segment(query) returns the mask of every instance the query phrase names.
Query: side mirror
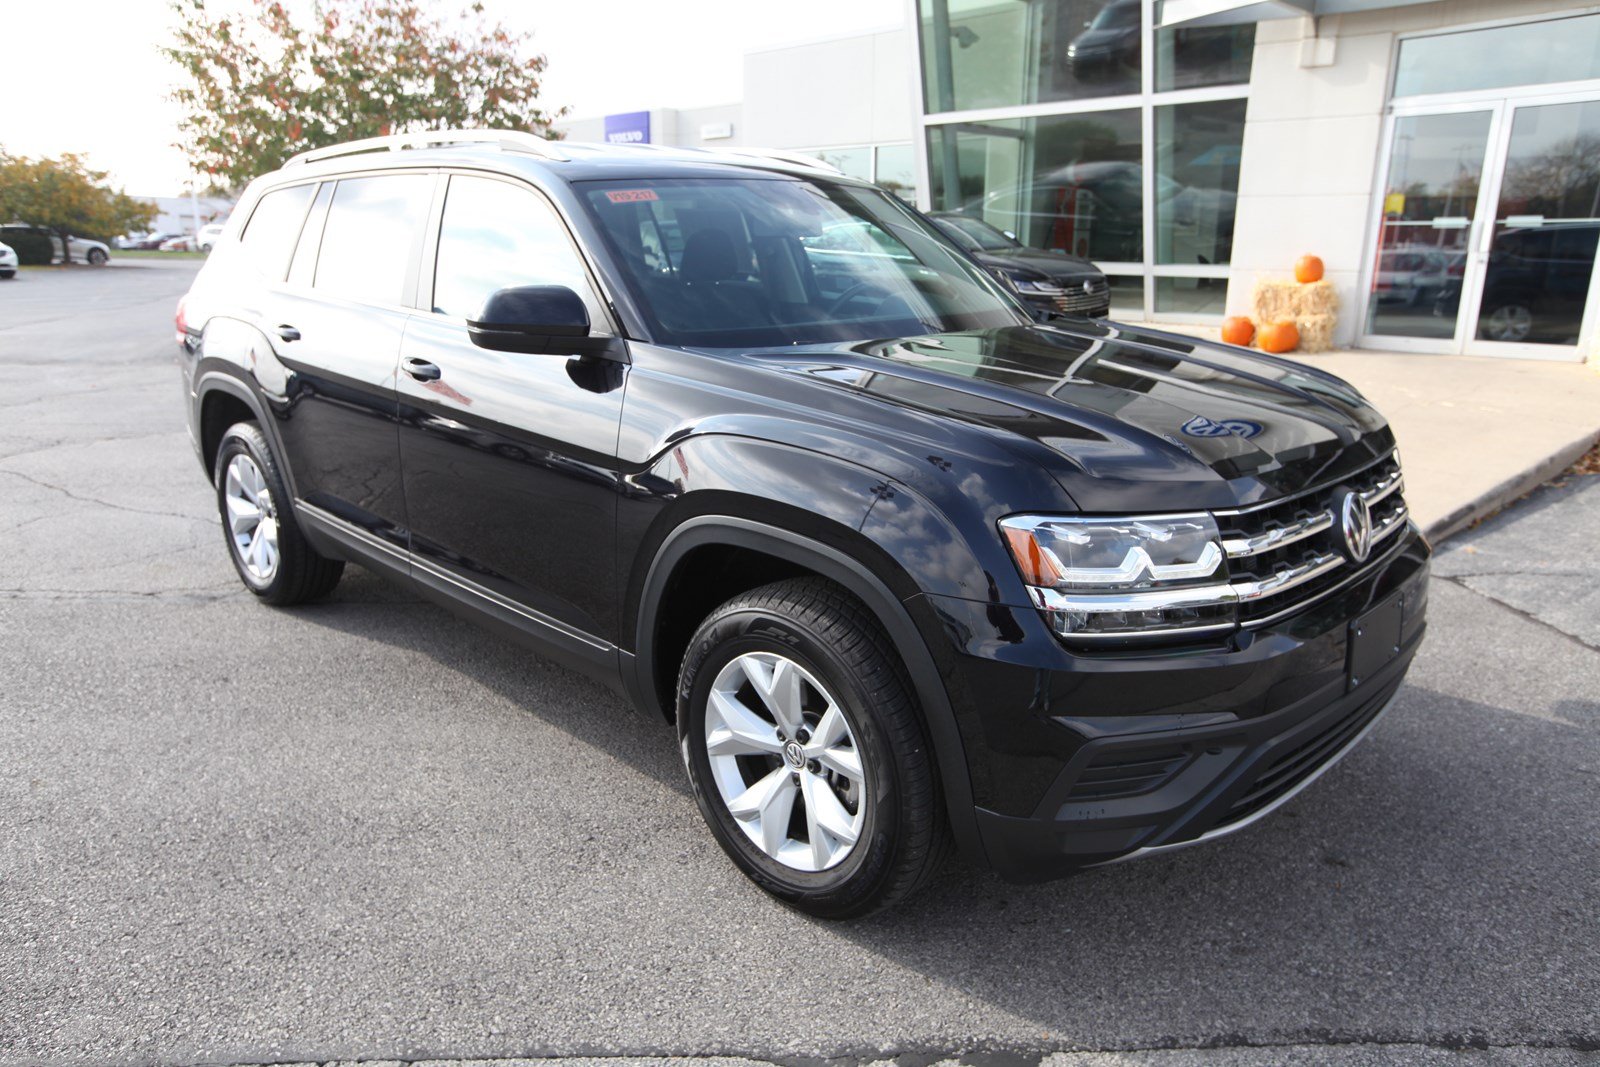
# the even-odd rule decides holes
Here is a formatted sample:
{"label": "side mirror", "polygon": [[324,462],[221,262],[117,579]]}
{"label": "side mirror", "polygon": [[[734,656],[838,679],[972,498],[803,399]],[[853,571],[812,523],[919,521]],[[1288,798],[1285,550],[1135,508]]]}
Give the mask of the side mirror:
{"label": "side mirror", "polygon": [[522,353],[564,355],[601,353],[613,342],[612,338],[591,336],[588,313],[582,299],[570,288],[557,285],[504,287],[490,295],[476,319],[468,319],[469,336],[474,344],[487,349]]}

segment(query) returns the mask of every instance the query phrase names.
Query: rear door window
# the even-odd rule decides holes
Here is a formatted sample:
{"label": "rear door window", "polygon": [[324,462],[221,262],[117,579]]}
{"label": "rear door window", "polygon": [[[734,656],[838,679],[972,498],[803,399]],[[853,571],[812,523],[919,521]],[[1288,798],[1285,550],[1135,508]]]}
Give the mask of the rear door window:
{"label": "rear door window", "polygon": [[323,229],[313,287],[321,293],[357,302],[389,306],[410,304],[406,285],[436,182],[434,175],[417,173],[372,176],[342,179],[336,185]]}

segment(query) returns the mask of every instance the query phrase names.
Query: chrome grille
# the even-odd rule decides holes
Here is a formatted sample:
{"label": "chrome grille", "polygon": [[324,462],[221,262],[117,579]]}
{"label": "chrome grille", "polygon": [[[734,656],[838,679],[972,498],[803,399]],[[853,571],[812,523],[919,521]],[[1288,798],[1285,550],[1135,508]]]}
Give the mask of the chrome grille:
{"label": "chrome grille", "polygon": [[1109,282],[1103,278],[1088,280],[1087,285],[1083,282],[1068,282],[1056,293],[1050,294],[1052,303],[1056,310],[1067,313],[1080,314],[1106,310],[1109,305]]}
{"label": "chrome grille", "polygon": [[1359,492],[1369,507],[1372,523],[1371,560],[1388,548],[1391,538],[1405,526],[1408,513],[1403,497],[1403,481],[1396,457],[1392,454],[1341,484],[1253,508],[1216,513],[1229,566],[1230,584],[1238,596],[1239,621],[1247,627],[1292,612],[1350,576],[1354,565],[1345,554],[1336,511],[1338,493],[1345,485]]}

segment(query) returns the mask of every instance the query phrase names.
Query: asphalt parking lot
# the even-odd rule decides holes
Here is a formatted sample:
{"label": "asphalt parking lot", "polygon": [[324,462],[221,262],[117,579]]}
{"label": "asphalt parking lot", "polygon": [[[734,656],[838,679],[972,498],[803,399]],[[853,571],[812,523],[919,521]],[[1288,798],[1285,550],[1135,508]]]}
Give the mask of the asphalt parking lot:
{"label": "asphalt parking lot", "polygon": [[608,692],[352,568],[329,603],[282,612],[254,603],[228,565],[210,491],[185,435],[170,320],[196,264],[130,261],[100,270],[24,271],[0,295],[0,1064],[249,1064],[299,1061],[720,1056],[787,1063],[963,1058],[972,1064],[1597,1063],[1600,1037],[1600,477],[1572,478],[1446,545],[1431,585],[1431,634],[1391,714],[1347,760],[1270,820],[1214,846],[1025,888],[955,865],[927,892],[890,914],[850,926],[817,923],[780,908],[743,880],[704,832],[667,729],[649,726]]}

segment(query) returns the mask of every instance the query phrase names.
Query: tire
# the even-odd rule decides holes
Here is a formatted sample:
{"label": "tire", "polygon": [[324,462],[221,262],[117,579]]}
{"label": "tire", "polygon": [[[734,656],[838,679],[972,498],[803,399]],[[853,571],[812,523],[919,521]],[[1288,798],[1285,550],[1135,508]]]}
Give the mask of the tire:
{"label": "tire", "polygon": [[[341,578],[345,563],[318,555],[297,528],[286,484],[266,439],[255,422],[239,422],[230,427],[223,435],[213,474],[224,539],[237,572],[249,591],[270,605],[287,606],[320,598],[332,591]],[[254,503],[254,522],[248,505]]]}
{"label": "tire", "polygon": [[[852,919],[888,907],[919,889],[939,867],[949,850],[950,836],[932,756],[903,665],[874,617],[842,587],[819,578],[783,580],[742,594],[713,611],[692,637],[680,674],[676,698],[680,743],[697,803],[719,844],[741,870],[762,889],[802,912],[826,919]],[[763,698],[757,683],[799,698]],[[797,727],[794,707],[798,706],[805,725]]]}
{"label": "tire", "polygon": [[92,248],[87,251],[86,258],[88,263],[93,266],[103,266],[108,260],[108,255],[104,250],[97,248]]}
{"label": "tire", "polygon": [[16,271],[8,269],[6,270],[0,270],[0,279],[9,280],[15,276]]}

